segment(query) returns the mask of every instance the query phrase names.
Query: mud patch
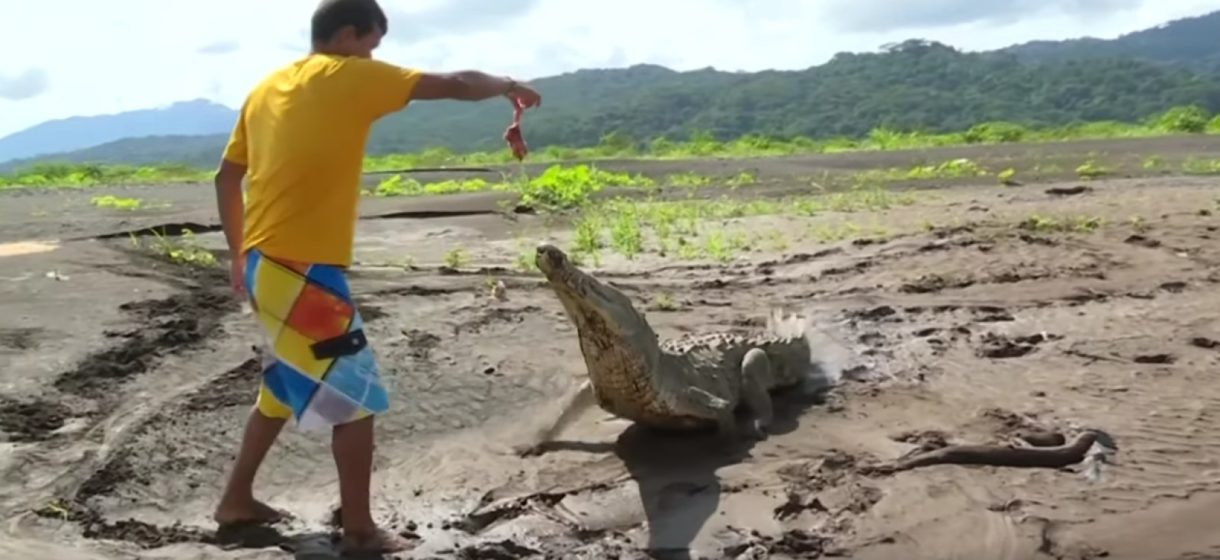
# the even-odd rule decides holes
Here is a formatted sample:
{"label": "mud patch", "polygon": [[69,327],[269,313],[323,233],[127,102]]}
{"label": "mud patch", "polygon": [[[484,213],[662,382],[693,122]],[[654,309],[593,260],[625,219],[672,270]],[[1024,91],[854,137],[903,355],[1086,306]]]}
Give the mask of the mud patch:
{"label": "mud patch", "polygon": [[128,482],[146,482],[138,475],[133,465],[130,451],[119,451],[114,455],[100,468],[81,484],[76,493],[74,501],[83,507],[90,498],[112,494],[120,484]]}
{"label": "mud patch", "polygon": [[898,292],[909,294],[926,294],[935,293],[950,289],[960,289],[975,285],[975,280],[967,277],[952,277],[940,274],[929,274],[920,277],[914,281],[906,283],[900,286]]}
{"label": "mud patch", "polygon": [[838,485],[858,473],[858,467],[863,463],[857,457],[841,450],[831,449],[819,460],[806,462],[783,468],[778,471],[781,478],[790,484],[791,491],[812,492],[818,492]]}
{"label": "mud patch", "polygon": [[1175,363],[1177,359],[1174,355],[1166,353],[1157,353],[1153,354],[1138,355],[1133,358],[1133,362],[1140,364],[1148,364],[1167,365]]}
{"label": "mud patch", "polygon": [[35,328],[0,328],[0,348],[8,348],[16,350],[26,350],[35,349],[38,345],[45,329]]}
{"label": "mud patch", "polygon": [[903,319],[899,316],[898,312],[894,307],[887,305],[882,305],[873,308],[847,311],[845,315],[851,323],[862,322],[901,322]]}
{"label": "mud patch", "polygon": [[773,555],[782,555],[779,557],[806,559],[815,559],[823,557],[830,547],[830,539],[807,531],[799,530],[790,530],[777,537],[764,536],[756,532],[752,532],[749,542],[727,547],[722,551],[725,558],[749,560],[764,558],[769,558]]}
{"label": "mud patch", "polygon": [[0,397],[0,432],[8,434],[9,441],[18,442],[36,442],[48,439],[54,431],[60,429],[71,415],[69,408],[63,404],[41,400],[20,401],[5,397]]}
{"label": "mud patch", "polygon": [[457,551],[456,557],[462,560],[515,560],[540,555],[540,551],[521,545],[510,540],[503,540],[497,542],[466,546]]}
{"label": "mud patch", "polygon": [[946,447],[950,444],[950,437],[947,433],[937,430],[925,430],[921,431],[910,431],[901,433],[891,437],[895,441],[915,445],[919,451],[929,451],[941,448]]}
{"label": "mud patch", "polygon": [[428,359],[432,351],[440,344],[441,340],[437,335],[417,329],[403,330],[403,335],[406,337],[411,356],[423,360]]}
{"label": "mud patch", "polygon": [[526,306],[515,309],[496,307],[483,310],[479,316],[458,325],[454,328],[454,334],[481,332],[484,328],[497,323],[519,323],[523,321],[525,316],[542,312],[538,306]]}
{"label": "mud patch", "polygon": [[98,517],[82,524],[84,529],[82,535],[86,538],[100,540],[114,540],[130,542],[144,549],[155,549],[174,544],[193,542],[208,544],[214,544],[215,540],[212,534],[193,528],[177,525],[161,527],[131,519],[111,523],[102,520]]}
{"label": "mud patch", "polygon": [[1198,348],[1210,350],[1220,348],[1220,341],[1219,341],[1205,337],[1194,337],[1188,342],[1193,346]]}
{"label": "mud patch", "polygon": [[358,302],[357,307],[362,319],[366,323],[373,323],[389,316],[390,315],[379,306],[360,302]]}
{"label": "mud patch", "polygon": [[84,358],[75,369],[61,374],[54,383],[54,387],[64,393],[92,399],[102,399],[113,394],[114,386],[124,384],[129,378],[146,372],[156,359],[165,354],[179,352],[218,333],[222,315],[239,310],[238,302],[228,293],[217,289],[197,289],[163,299],[128,303],[120,306],[139,326],[130,332],[122,333],[125,339],[121,344]]}
{"label": "mud patch", "polygon": [[261,359],[251,358],[208,383],[183,404],[183,409],[190,412],[207,412],[224,408],[249,404],[252,397],[256,392],[260,381]]}
{"label": "mud patch", "polygon": [[1022,357],[1034,352],[1040,344],[1059,338],[1054,335],[1050,335],[1042,333],[1033,335],[1014,337],[992,333],[985,333],[976,352],[979,357],[995,359],[1004,359]]}
{"label": "mud patch", "polygon": [[131,519],[114,522],[105,521],[101,515],[79,503],[55,502],[34,512],[38,516],[46,518],[63,520],[77,523],[82,529],[82,536],[89,539],[128,542],[146,550],[182,543],[217,544],[217,539],[213,533],[177,524],[166,527],[161,527]]}

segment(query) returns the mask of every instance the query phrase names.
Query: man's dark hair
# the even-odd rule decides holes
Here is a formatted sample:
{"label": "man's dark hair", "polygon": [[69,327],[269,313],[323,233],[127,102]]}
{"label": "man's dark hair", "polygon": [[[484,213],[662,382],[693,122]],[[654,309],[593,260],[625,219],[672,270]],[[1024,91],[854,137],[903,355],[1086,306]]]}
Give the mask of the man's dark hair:
{"label": "man's dark hair", "polygon": [[342,28],[349,25],[353,27],[359,37],[363,37],[378,27],[382,32],[388,32],[388,22],[384,12],[375,0],[322,0],[314,13],[311,23],[311,38],[314,43],[320,43],[328,41]]}

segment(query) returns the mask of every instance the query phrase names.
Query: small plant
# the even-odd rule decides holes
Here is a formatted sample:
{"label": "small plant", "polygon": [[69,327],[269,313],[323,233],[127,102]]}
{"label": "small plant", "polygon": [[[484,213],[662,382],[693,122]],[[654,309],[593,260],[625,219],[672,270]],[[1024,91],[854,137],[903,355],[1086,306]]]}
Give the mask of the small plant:
{"label": "small plant", "polygon": [[706,186],[711,183],[711,178],[691,172],[681,172],[683,173],[672,174],[667,176],[665,181],[668,185],[678,187],[697,187]]}
{"label": "small plant", "polygon": [[781,252],[787,251],[789,247],[789,242],[780,231],[771,231],[768,235],[768,246],[772,251]]}
{"label": "small plant", "polygon": [[685,260],[694,260],[699,258],[701,253],[699,247],[685,239],[679,236],[678,241],[677,253],[679,258]]}
{"label": "small plant", "polygon": [[1132,228],[1134,230],[1139,233],[1143,233],[1148,231],[1149,227],[1146,222],[1142,217],[1138,216],[1131,216],[1128,221]]}
{"label": "small plant", "polygon": [[653,305],[655,309],[663,311],[673,311],[677,310],[679,306],[670,294],[666,293],[659,293],[654,299]]}
{"label": "small plant", "polygon": [[997,179],[1000,184],[1007,186],[1018,186],[1021,184],[1014,180],[1016,170],[1010,167],[1003,170],[997,174]]}
{"label": "small plant", "polygon": [[1142,163],[1142,168],[1145,170],[1151,171],[1159,169],[1163,167],[1164,163],[1163,159],[1159,156],[1152,155],[1144,159]]}
{"label": "small plant", "polygon": [[612,244],[617,251],[629,259],[643,251],[643,235],[636,216],[624,213],[619,215],[614,221],[610,232]]}
{"label": "small plant", "polygon": [[1110,173],[1107,169],[1096,163],[1095,160],[1090,159],[1076,168],[1077,175],[1083,179],[1094,179]]}
{"label": "small plant", "polygon": [[744,233],[740,232],[735,232],[728,237],[728,243],[730,250],[735,252],[750,251],[750,241]]}
{"label": "small plant", "polygon": [[1070,225],[1071,231],[1082,233],[1087,233],[1096,231],[1102,226],[1103,220],[1099,217],[1076,217],[1071,220]]}
{"label": "small plant", "polygon": [[409,255],[405,255],[392,260],[387,264],[406,270],[413,270],[415,263],[414,258]]}
{"label": "small plant", "polygon": [[1182,167],[1184,173],[1192,175],[1215,175],[1220,174],[1220,159],[1205,159],[1191,158],[1183,163]]}
{"label": "small plant", "polygon": [[587,253],[597,253],[603,246],[600,222],[596,216],[592,215],[585,215],[576,224],[574,240],[574,250],[578,252]]}
{"label": "small plant", "polygon": [[733,256],[730,246],[723,233],[717,231],[709,233],[704,241],[704,252],[711,258],[722,263],[726,263],[732,260]]}
{"label": "small plant", "polygon": [[1026,127],[1015,123],[997,121],[977,124],[970,128],[963,136],[965,141],[969,143],[987,143],[1018,142],[1028,134]]}
{"label": "small plant", "polygon": [[743,170],[735,176],[729,179],[728,184],[733,188],[737,188],[742,186],[751,185],[757,182],[757,180],[754,174],[748,171]]}
{"label": "small plant", "polygon": [[456,270],[462,267],[467,261],[467,254],[461,247],[452,249],[445,254],[443,260],[445,266],[450,269]]}
{"label": "small plant", "polygon": [[601,256],[599,251],[587,252],[580,251],[576,249],[572,249],[569,253],[569,257],[572,263],[577,266],[583,266],[587,264],[591,264],[596,267],[601,265]]}
{"label": "small plant", "polygon": [[534,258],[533,251],[526,249],[521,249],[518,252],[514,260],[514,267],[521,272],[526,273],[537,271],[537,267]]}
{"label": "small plant", "polygon": [[106,208],[127,211],[134,211],[140,209],[143,205],[143,201],[138,198],[130,198],[118,197],[111,195],[106,195],[102,196],[93,196],[90,201],[93,206],[100,208]]}
{"label": "small plant", "polygon": [[1084,216],[1061,219],[1033,214],[1018,224],[1018,228],[1042,233],[1055,232],[1065,232],[1087,233],[1095,231],[1101,227],[1103,222],[1100,217],[1088,217]]}
{"label": "small plant", "polygon": [[214,253],[198,245],[193,234],[190,230],[186,230],[176,239],[170,238],[161,233],[153,231],[154,241],[147,246],[138,238],[132,235],[131,242],[137,248],[148,250],[178,265],[206,268],[217,266],[217,262]]}
{"label": "small plant", "polygon": [[1034,214],[1028,217],[1018,225],[1019,228],[1031,231],[1042,232],[1054,231],[1059,229],[1060,225],[1058,221],[1052,218]]}
{"label": "small plant", "polygon": [[382,197],[397,196],[402,196],[411,194],[412,190],[409,185],[403,179],[401,175],[394,175],[381,180],[373,191],[373,195]]}
{"label": "small plant", "polygon": [[861,227],[853,223],[848,222],[836,225],[822,224],[813,230],[813,234],[820,242],[827,243],[832,243],[860,236]]}

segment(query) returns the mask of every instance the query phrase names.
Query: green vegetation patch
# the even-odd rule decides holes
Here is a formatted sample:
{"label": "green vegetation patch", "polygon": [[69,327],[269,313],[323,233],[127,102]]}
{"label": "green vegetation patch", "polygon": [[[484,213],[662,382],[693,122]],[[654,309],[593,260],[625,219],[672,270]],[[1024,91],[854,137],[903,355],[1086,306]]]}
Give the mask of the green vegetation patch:
{"label": "green vegetation patch", "polygon": [[[746,230],[734,231],[725,227],[730,220],[766,215],[812,217],[831,212],[847,213],[877,211],[909,205],[915,202],[914,194],[895,193],[879,186],[864,184],[839,192],[774,199],[743,200],[726,196],[708,199],[690,197],[684,200],[668,201],[654,199],[634,200],[619,197],[586,206],[574,214],[573,233],[570,252],[577,261],[598,263],[603,252],[609,250],[630,259],[647,252],[687,259],[705,258],[725,262],[746,251],[758,248],[783,249],[789,242],[780,231],[763,232]],[[837,241],[847,234],[862,234],[866,229],[847,224],[843,233],[826,234],[816,230],[808,232],[823,241]],[[870,233],[885,234],[873,228]]]}
{"label": "green vegetation patch", "polygon": [[[879,127],[860,138],[839,137],[816,140],[802,135],[783,136],[751,133],[724,141],[705,131],[695,131],[685,140],[663,137],[639,141],[617,132],[604,135],[596,145],[581,147],[548,146],[531,154],[530,162],[587,162],[613,158],[649,159],[752,158],[865,151],[884,151],[970,145],[1147,137],[1187,133],[1220,134],[1220,119],[1196,105],[1174,107],[1136,123],[1101,121],[1059,126],[1034,127],[1007,121],[985,121],[958,132],[934,133]],[[0,188],[27,187],[84,187],[100,185],[195,182],[208,180],[213,171],[176,164],[141,166],[99,164],[40,163],[0,176]],[[414,153],[367,156],[364,161],[365,172],[379,172],[426,167],[515,164],[508,150],[460,153],[444,148],[430,148]],[[422,183],[396,175],[386,179],[377,191],[386,197],[408,194],[439,194],[484,190],[494,184],[478,179]],[[932,168],[882,171],[892,177],[925,178],[945,177],[955,172],[969,173],[970,169]],[[666,178],[665,183],[674,186],[700,186],[710,183],[708,178],[681,172]],[[755,183],[753,175],[744,172],[729,183],[739,185]]]}

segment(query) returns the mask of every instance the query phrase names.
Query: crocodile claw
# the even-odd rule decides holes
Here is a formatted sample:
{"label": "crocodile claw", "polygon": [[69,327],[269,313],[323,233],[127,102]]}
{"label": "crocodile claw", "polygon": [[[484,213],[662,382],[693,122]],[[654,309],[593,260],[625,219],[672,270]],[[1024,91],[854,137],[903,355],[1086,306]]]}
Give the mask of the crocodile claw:
{"label": "crocodile claw", "polygon": [[514,446],[512,450],[513,454],[523,458],[541,456],[545,451],[543,443],[533,443]]}
{"label": "crocodile claw", "polygon": [[748,422],[748,428],[744,432],[747,437],[754,440],[759,441],[767,439],[768,435],[767,431],[767,427],[761,420],[753,419]]}

